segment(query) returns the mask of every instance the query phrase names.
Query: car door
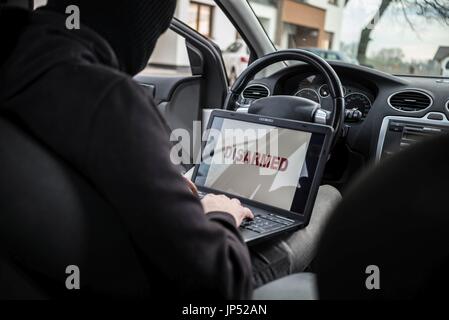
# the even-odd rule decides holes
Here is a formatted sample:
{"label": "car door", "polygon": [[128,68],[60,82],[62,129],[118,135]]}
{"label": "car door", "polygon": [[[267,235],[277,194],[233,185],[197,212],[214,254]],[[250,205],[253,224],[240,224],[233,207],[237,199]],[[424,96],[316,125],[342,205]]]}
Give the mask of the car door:
{"label": "car door", "polygon": [[[172,130],[183,129],[187,131],[190,137],[194,137],[194,129],[199,126],[194,122],[206,120],[211,109],[222,108],[228,88],[228,82],[220,48],[211,41],[182,22],[175,18],[172,22],[169,30],[158,44],[153,55],[148,68],[135,77],[136,81],[146,89],[154,99],[158,108],[167,121]],[[170,61],[168,56],[178,57],[184,54],[184,60],[180,59],[182,65],[170,65],[159,63],[161,61]],[[192,154],[192,143],[183,140],[183,150]]]}

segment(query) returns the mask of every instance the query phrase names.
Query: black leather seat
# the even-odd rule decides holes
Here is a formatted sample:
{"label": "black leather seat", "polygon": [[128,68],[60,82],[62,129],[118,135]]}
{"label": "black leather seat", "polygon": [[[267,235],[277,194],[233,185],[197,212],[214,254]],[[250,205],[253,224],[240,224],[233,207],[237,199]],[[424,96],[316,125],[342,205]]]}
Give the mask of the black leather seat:
{"label": "black leather seat", "polygon": [[[148,285],[132,244],[117,215],[105,200],[90,186],[88,182],[29,134],[12,122],[0,117],[0,245],[2,249],[0,260],[0,298],[33,298],[62,297],[82,294],[88,296],[97,294],[119,297],[140,297],[148,292]],[[75,263],[81,270],[81,292],[67,291],[65,285],[66,267]]]}
{"label": "black leather seat", "polygon": [[[449,296],[449,204],[449,135],[423,142],[385,161],[365,174],[344,196],[344,200],[336,211],[324,232],[314,269],[318,276],[320,299],[378,299],[443,298]],[[373,265],[379,268],[380,289],[367,290],[366,282],[373,283],[368,277],[374,273],[366,268]]]}
{"label": "black leather seat", "polygon": [[[0,298],[44,298],[72,296],[106,295],[118,297],[141,297],[148,293],[148,284],[132,244],[113,208],[89,184],[86,180],[38,141],[22,127],[0,113]],[[0,6],[0,30],[4,46],[0,53],[0,65],[6,61],[15,45],[22,27],[27,23],[28,11],[14,7]],[[81,291],[70,291],[65,288],[66,267],[74,264],[80,268],[81,278]]]}

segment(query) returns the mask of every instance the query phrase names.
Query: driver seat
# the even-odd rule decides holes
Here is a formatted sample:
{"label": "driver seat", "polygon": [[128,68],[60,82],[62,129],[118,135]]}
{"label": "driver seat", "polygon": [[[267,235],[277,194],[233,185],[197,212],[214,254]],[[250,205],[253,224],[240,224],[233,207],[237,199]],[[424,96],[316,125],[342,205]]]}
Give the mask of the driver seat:
{"label": "driver seat", "polygon": [[[148,295],[149,285],[130,237],[124,229],[118,216],[112,207],[91,185],[88,181],[39,141],[16,120],[3,112],[0,116],[0,299],[36,299],[87,296],[140,297]],[[16,2],[14,7],[0,6],[0,16],[1,30],[8,30],[2,39],[6,45],[0,54],[0,65],[5,62],[13,49],[23,27],[27,22],[29,11],[21,9]],[[65,283],[68,276],[66,268],[74,264],[79,268],[81,290],[67,290]]]}
{"label": "driver seat", "polygon": [[[149,285],[132,242],[124,229],[118,216],[104,198],[82,177],[61,159],[12,120],[0,116],[0,294],[0,298],[17,299],[63,298],[83,296],[142,297],[149,293]],[[71,265],[75,265],[80,269],[81,290],[67,290],[65,283],[68,276],[65,269]]]}

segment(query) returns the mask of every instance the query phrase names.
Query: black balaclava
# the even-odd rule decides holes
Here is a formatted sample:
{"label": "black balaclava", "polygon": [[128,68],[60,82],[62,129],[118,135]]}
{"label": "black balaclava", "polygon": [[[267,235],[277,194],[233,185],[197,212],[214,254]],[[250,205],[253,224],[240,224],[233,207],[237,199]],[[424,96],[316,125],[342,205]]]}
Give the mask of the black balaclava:
{"label": "black balaclava", "polygon": [[120,63],[121,70],[133,76],[144,69],[149,59],[159,37],[162,33],[166,31],[174,14],[176,4],[176,0],[49,0],[46,9],[60,13],[65,14],[66,7],[70,5],[77,5],[80,11],[81,29],[84,24],[105,38],[114,50]]}

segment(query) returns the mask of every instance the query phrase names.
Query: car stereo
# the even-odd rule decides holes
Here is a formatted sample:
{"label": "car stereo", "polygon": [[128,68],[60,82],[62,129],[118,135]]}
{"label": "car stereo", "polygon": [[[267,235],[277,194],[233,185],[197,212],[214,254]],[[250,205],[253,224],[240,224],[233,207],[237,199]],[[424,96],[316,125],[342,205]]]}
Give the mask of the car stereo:
{"label": "car stereo", "polygon": [[422,118],[400,117],[393,116],[384,118],[380,133],[376,157],[377,160],[384,159],[425,139],[445,133],[449,133],[449,122],[444,114],[440,113],[431,113]]}

